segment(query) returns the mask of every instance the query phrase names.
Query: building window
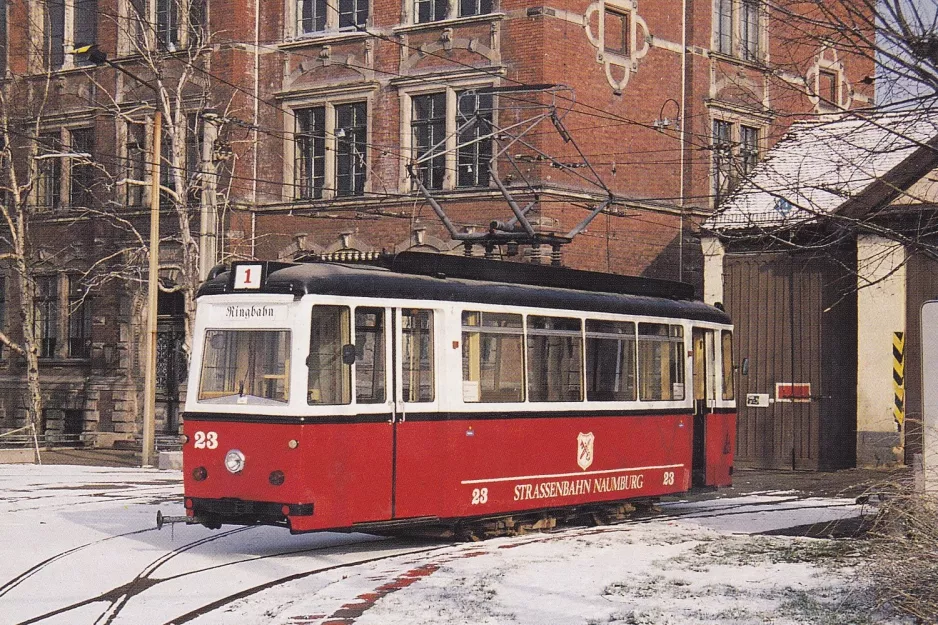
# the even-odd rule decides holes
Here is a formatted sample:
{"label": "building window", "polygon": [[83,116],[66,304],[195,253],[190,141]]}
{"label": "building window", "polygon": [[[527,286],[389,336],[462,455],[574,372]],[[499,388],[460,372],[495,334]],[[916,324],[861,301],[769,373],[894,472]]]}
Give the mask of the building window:
{"label": "building window", "polygon": [[35,323],[34,328],[36,339],[38,343],[38,357],[43,358],[53,358],[56,354],[57,341],[59,334],[59,309],[58,276],[38,276],[35,281]]}
{"label": "building window", "polygon": [[144,123],[129,123],[126,127],[125,160],[124,166],[125,186],[125,202],[127,206],[132,207],[144,206],[145,201],[145,182],[147,171],[147,149],[146,145],[147,129]]}
{"label": "building window", "polygon": [[337,105],[335,109],[336,127],[335,131],[336,147],[336,196],[355,196],[364,194],[366,162],[367,118],[367,105],[363,102]]}
{"label": "building window", "polygon": [[130,53],[147,49],[154,44],[160,50],[174,51],[193,43],[200,44],[204,42],[205,13],[206,15],[205,0],[129,0],[129,24],[126,32],[131,34],[122,38],[124,52]]}
{"label": "building window", "polygon": [[8,28],[7,23],[7,0],[0,0],[0,77],[5,77],[7,70],[7,44],[8,36],[7,32]]}
{"label": "building window", "polygon": [[365,26],[367,22],[369,11],[369,0],[339,0],[339,26],[340,30],[347,29],[354,29]]}
{"label": "building window", "polygon": [[178,21],[178,8],[175,0],[156,0],[155,4],[156,20],[156,36],[158,45],[160,49],[174,49],[179,45]]}
{"label": "building window", "polygon": [[448,0],[414,0],[414,23],[424,23],[443,20],[448,17]]}
{"label": "building window", "polygon": [[821,100],[821,104],[828,107],[836,107],[840,105],[840,92],[839,88],[840,78],[837,71],[827,70],[819,70],[817,81],[817,93]]}
{"label": "building window", "polygon": [[713,152],[714,172],[713,176],[715,203],[719,204],[731,191],[734,186],[732,139],[732,123],[722,120],[713,120],[713,127],[712,148]]}
{"label": "building window", "polygon": [[47,65],[49,69],[59,69],[64,65],[65,55],[65,0],[49,0],[46,4],[45,39],[45,49],[47,56]]}
{"label": "building window", "polygon": [[736,56],[746,61],[759,62],[762,56],[762,37],[761,0],[714,0],[713,17],[713,50],[719,54]]}
{"label": "building window", "polygon": [[326,24],[327,2],[324,0],[299,0],[298,6],[299,32],[304,33],[320,32],[326,30]]}
{"label": "building window", "polygon": [[483,15],[491,13],[493,9],[493,4],[492,0],[460,0],[459,7],[461,16]]}
{"label": "building window", "polygon": [[61,132],[41,134],[38,139],[38,150],[36,169],[36,178],[34,182],[35,203],[38,209],[54,210],[61,207],[62,161],[60,155],[62,151]]}
{"label": "building window", "polygon": [[79,154],[87,156],[77,156],[69,159],[70,169],[69,202],[71,207],[90,207],[93,202],[93,189],[95,169],[90,157],[94,152],[94,128],[89,128],[73,129],[70,133],[70,151],[74,154]]}
{"label": "building window", "polygon": [[759,128],[742,125],[740,127],[740,145],[739,152],[741,168],[741,172],[743,176],[747,176],[752,172],[759,160]]}
{"label": "building window", "polygon": [[427,23],[449,19],[450,18],[490,14],[493,10],[493,0],[413,0],[412,11],[412,19],[414,23]]}
{"label": "building window", "polygon": [[728,55],[732,54],[733,50],[734,0],[716,0],[716,13],[714,21],[715,25],[715,40],[717,52]]}
{"label": "building window", "polygon": [[202,148],[204,141],[204,126],[199,114],[192,113],[186,116],[187,123],[185,141],[185,153],[186,193],[189,205],[196,205],[200,203],[202,186]]}
{"label": "building window", "polygon": [[738,186],[739,182],[751,173],[759,161],[759,144],[760,128],[721,119],[714,119],[713,124],[712,146],[713,170],[713,185],[714,205],[718,205]]}
{"label": "building window", "polygon": [[337,104],[328,103],[323,105],[295,110],[296,124],[294,171],[295,199],[318,199],[336,197],[359,196],[365,194],[367,165],[367,102],[352,102]]}
{"label": "building window", "polygon": [[[200,195],[199,177],[201,160],[202,126],[200,117],[196,114],[187,114],[184,136],[175,136],[172,126],[165,126],[161,142],[161,154],[160,183],[162,187],[176,191],[177,195],[162,191],[160,201],[163,207],[175,206],[176,196],[185,198],[188,205],[198,204]],[[173,160],[173,141],[182,141],[183,147],[180,163]],[[182,189],[178,189],[176,183],[176,171],[183,172]]]}
{"label": "building window", "polygon": [[335,2],[324,0],[297,0],[296,7],[296,30],[298,35],[316,33],[333,30],[357,30],[367,25],[370,9],[368,0],[339,0]]}
{"label": "building window", "polygon": [[[474,91],[457,92],[457,103],[458,113],[457,124],[460,129],[457,139],[457,187],[472,187],[489,186],[490,163],[492,156],[492,141],[490,137],[492,130],[493,95],[489,94],[480,94]],[[465,126],[470,120],[475,123]]]}
{"label": "building window", "polygon": [[52,210],[61,208],[66,200],[69,206],[88,207],[92,205],[95,174],[95,167],[92,161],[94,150],[94,128],[75,128],[40,134],[38,141],[38,150],[34,190],[35,204],[38,209]]}
{"label": "building window", "polygon": [[45,26],[44,30],[48,69],[60,69],[70,63],[71,55],[67,54],[72,49],[95,43],[97,39],[97,0],[49,0],[46,4]]}
{"label": "building window", "polygon": [[322,197],[325,178],[325,106],[302,109],[296,111],[297,128],[296,143],[297,152],[296,156],[297,172],[296,178],[297,184],[297,199],[317,199]]}
{"label": "building window", "polygon": [[368,102],[349,102],[340,104],[331,103],[295,110],[296,119],[294,191],[295,199],[306,200],[364,195],[368,166]]}
{"label": "building window", "polygon": [[629,57],[631,53],[630,34],[630,27],[629,20],[630,14],[613,10],[607,6],[603,13],[605,21],[604,28],[603,44],[606,51]]}
{"label": "building window", "polygon": [[490,163],[493,152],[492,134],[494,119],[494,98],[492,94],[468,89],[459,91],[449,88],[442,92],[405,96],[404,108],[410,112],[410,133],[401,140],[405,145],[404,154],[411,156],[407,174],[417,176],[427,189],[447,189],[488,186],[490,181]]}
{"label": "building window", "polygon": [[758,61],[760,58],[760,53],[759,44],[760,32],[759,6],[757,0],[742,0],[740,7],[741,8],[740,25],[740,52],[743,59],[750,61]]}
{"label": "building window", "polygon": [[447,98],[445,92],[416,96],[412,98],[412,135],[414,154],[417,165],[417,173],[423,185],[430,189],[442,189],[445,175],[446,155],[446,118]]}
{"label": "building window", "polygon": [[67,339],[68,357],[86,359],[91,357],[91,304],[77,276],[68,276],[68,335]]}

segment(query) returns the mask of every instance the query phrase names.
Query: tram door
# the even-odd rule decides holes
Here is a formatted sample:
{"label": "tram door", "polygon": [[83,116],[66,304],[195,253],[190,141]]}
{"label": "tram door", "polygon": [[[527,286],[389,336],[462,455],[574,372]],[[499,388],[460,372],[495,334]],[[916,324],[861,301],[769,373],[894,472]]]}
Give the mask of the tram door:
{"label": "tram door", "polygon": [[715,402],[717,365],[715,357],[714,341],[715,331],[706,329],[694,328],[692,333],[693,351],[694,426],[693,437],[692,486],[701,486],[708,483],[706,465],[707,415],[711,413]]}
{"label": "tram door", "polygon": [[425,489],[429,469],[440,461],[432,455],[442,450],[431,443],[434,431],[433,423],[426,419],[438,410],[437,371],[435,342],[436,324],[440,320],[436,310],[416,308],[402,308],[393,311],[394,334],[393,367],[394,404],[393,425],[393,453],[394,481],[392,487],[392,517],[413,516],[429,503],[433,493]]}

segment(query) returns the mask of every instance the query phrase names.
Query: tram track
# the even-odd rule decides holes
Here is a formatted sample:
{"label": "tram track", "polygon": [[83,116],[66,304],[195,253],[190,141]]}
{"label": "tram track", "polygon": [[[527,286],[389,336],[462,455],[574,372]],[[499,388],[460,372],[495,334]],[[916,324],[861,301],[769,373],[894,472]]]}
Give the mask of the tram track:
{"label": "tram track", "polygon": [[[272,580],[213,601],[167,621],[162,625],[184,625],[238,601],[284,584],[337,570],[420,554],[431,554],[454,548],[452,552],[441,558],[421,560],[409,563],[407,571],[391,575],[393,581],[381,585],[375,592],[353,598],[332,616],[323,616],[327,622],[342,613],[341,622],[353,623],[355,618],[349,618],[345,613],[351,611],[359,615],[388,593],[388,587],[392,593],[402,580],[411,583],[422,577],[430,574],[447,562],[459,558],[485,555],[486,551],[484,543],[451,543],[405,552],[366,558],[331,566],[322,567]],[[497,549],[512,549],[543,542],[576,539],[585,536],[625,531],[632,527],[673,519],[709,518],[745,514],[799,511],[849,506],[854,504],[814,505],[789,507],[782,510],[745,510],[751,508],[783,503],[789,504],[804,500],[796,496],[779,501],[742,503],[725,506],[710,506],[690,512],[662,513],[620,521],[600,526],[570,526],[543,532],[516,537],[509,543],[498,545]]]}
{"label": "tram track", "polygon": [[[257,561],[307,553],[337,551],[350,547],[385,541],[379,540],[354,540],[332,544],[296,549],[287,549],[268,554],[248,556],[206,567],[194,568],[178,574],[160,578],[153,574],[174,558],[183,553],[212,542],[255,528],[251,527],[238,527],[179,546],[158,557],[141,569],[132,580],[91,597],[21,621],[16,625],[33,625],[92,604],[106,602],[106,606],[94,623],[96,625],[111,625],[135,597],[158,585],[207,572]],[[54,562],[87,548],[113,538],[156,530],[151,528],[108,538],[71,549],[51,557],[36,565],[4,585],[7,591]],[[297,579],[321,572],[421,552],[428,549],[419,549],[406,552],[398,552],[378,557],[371,557],[291,575]],[[266,582],[252,590],[243,590],[233,594],[227,601],[222,601],[221,605],[237,600],[240,594],[247,596],[290,580],[285,579],[275,582]],[[444,546],[434,546],[429,549],[438,549]]]}
{"label": "tram track", "polygon": [[[215,599],[168,620],[165,625],[182,625],[243,599],[249,598],[272,588],[332,571],[352,568],[392,559],[437,552],[454,547],[460,548],[450,556],[459,558],[462,551],[469,553],[479,549],[479,543],[447,542],[400,551],[396,549],[421,540],[412,538],[389,538],[373,540],[352,540],[325,545],[281,550],[268,554],[252,555],[188,570],[168,577],[155,577],[158,571],[177,556],[210,543],[253,529],[253,527],[238,527],[180,545],[146,564],[129,582],[114,587],[97,595],[21,621],[16,625],[32,625],[95,603],[107,603],[94,625],[113,625],[128,605],[137,597],[158,585],[209,572],[259,561],[308,553],[350,553],[357,549],[368,549],[369,553],[345,562],[316,567],[269,580]],[[764,502],[743,502],[725,505],[700,506],[684,510],[664,510],[593,527],[582,525],[562,527],[548,532],[527,534],[522,540],[499,546],[499,548],[514,548],[549,540],[564,540],[597,533],[624,531],[630,527],[668,520],[691,520],[755,514],[774,514],[849,507],[856,504],[790,505],[805,500],[798,496]],[[28,579],[74,554],[114,539],[150,532],[156,528],[147,528],[104,538],[56,554],[31,567],[0,585],[0,598]],[[370,544],[379,541],[382,550],[393,552],[376,555]],[[778,510],[779,505],[788,506]]]}

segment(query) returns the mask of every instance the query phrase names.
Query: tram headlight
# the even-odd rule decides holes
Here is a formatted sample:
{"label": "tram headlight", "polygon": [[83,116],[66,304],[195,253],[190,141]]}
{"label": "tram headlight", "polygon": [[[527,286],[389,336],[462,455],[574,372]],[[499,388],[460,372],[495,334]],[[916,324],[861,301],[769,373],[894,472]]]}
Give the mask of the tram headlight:
{"label": "tram headlight", "polygon": [[245,455],[240,450],[234,449],[228,452],[225,457],[225,466],[228,471],[233,474],[237,474],[243,470],[245,465]]}

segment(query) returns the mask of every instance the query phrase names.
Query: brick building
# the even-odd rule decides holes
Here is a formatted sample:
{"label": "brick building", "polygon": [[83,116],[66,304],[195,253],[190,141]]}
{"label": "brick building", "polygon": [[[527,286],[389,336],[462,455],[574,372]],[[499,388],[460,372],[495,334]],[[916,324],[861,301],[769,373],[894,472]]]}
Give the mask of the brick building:
{"label": "brick building", "polygon": [[[408,173],[414,171],[460,233],[480,233],[513,216],[499,186],[505,187],[540,234],[567,234],[602,203],[602,211],[561,252],[564,265],[702,284],[702,258],[696,226],[751,168],[796,117],[870,104],[872,62],[847,57],[813,39],[796,40],[759,0],[604,0],[560,0],[549,5],[517,0],[286,0],[262,3],[245,0],[48,0],[4,4],[2,34],[9,104],[6,145],[21,147],[7,158],[32,173],[23,202],[31,222],[30,278],[40,319],[37,323],[48,431],[94,433],[101,444],[139,431],[145,290],[140,267],[145,260],[149,161],[155,93],[170,130],[163,140],[164,219],[160,278],[166,291],[160,298],[160,430],[178,428],[178,387],[184,380],[185,320],[192,308],[192,284],[215,262],[237,257],[282,258],[347,249],[392,251],[416,247],[462,253]],[[0,382],[0,428],[22,424],[22,367],[6,348]],[[3,329],[15,340],[20,274],[8,269],[0,292]],[[109,57],[106,64],[71,52],[91,42]],[[554,251],[522,247],[516,260],[537,261]],[[488,250],[495,255],[516,251],[506,245]],[[470,118],[475,126],[457,131]]]}

